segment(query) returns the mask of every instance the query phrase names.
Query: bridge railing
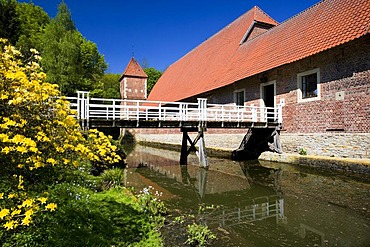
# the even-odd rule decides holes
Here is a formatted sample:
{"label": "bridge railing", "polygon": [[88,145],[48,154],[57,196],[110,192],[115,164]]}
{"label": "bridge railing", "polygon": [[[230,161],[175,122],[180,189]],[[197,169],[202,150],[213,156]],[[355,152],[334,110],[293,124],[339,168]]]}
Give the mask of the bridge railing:
{"label": "bridge railing", "polygon": [[77,97],[68,97],[71,103],[71,108],[78,112],[78,119],[120,120],[143,121],[190,121],[243,122],[273,122],[282,123],[282,114],[281,105],[275,108],[267,107],[257,107],[253,105],[247,106],[239,106],[235,104],[207,104],[207,99],[198,99],[198,103],[180,102],[137,100],[103,99],[105,98],[89,98],[88,92],[79,92]]}
{"label": "bridge railing", "polygon": [[[275,217],[278,219],[285,219],[284,208],[284,198],[274,195],[271,196],[268,196],[256,198],[252,200],[251,204],[247,204],[239,207],[232,208],[228,208],[222,207],[208,214],[204,214],[203,216],[206,220],[207,224],[217,224],[223,227],[227,226],[230,227],[230,226],[260,221],[269,218]],[[243,202],[238,202],[241,204]]]}

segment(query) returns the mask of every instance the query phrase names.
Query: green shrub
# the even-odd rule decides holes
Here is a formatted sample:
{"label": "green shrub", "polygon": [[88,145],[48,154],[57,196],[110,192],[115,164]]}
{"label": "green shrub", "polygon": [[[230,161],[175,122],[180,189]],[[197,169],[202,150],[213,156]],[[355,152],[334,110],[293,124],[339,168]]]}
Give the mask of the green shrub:
{"label": "green shrub", "polygon": [[119,168],[112,168],[114,169],[109,169],[104,171],[100,176],[101,187],[104,191],[105,190],[112,188],[117,188],[120,186],[124,185],[124,181],[125,177],[124,170]]}
{"label": "green shrub", "polygon": [[216,239],[216,235],[212,233],[212,232],[208,227],[208,226],[195,223],[192,224],[187,226],[187,229],[188,237],[185,243],[190,245],[193,246],[205,246],[209,244],[211,240]]}
{"label": "green shrub", "polygon": [[162,201],[158,198],[161,195],[156,191],[153,195],[152,191],[154,187],[150,186],[148,188],[144,188],[138,196],[137,194],[138,204],[142,212],[150,214],[154,216],[159,216],[160,221],[161,220],[163,219],[162,215],[166,213],[167,213],[167,209]]}

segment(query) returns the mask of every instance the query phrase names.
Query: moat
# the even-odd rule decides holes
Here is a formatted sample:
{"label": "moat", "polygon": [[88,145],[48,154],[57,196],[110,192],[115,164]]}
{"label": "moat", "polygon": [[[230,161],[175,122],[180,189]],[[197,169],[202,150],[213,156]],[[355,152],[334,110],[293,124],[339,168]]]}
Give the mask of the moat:
{"label": "moat", "polygon": [[[179,152],[172,151],[137,145],[127,158],[127,167],[126,186],[139,190],[151,186],[162,195],[160,199],[164,201],[168,207],[171,215],[196,215],[197,219],[208,226],[217,236],[217,240],[213,242],[212,246],[369,246],[370,242],[370,182],[366,177],[358,179],[350,178],[344,174],[306,169],[286,164],[253,161],[237,162],[225,159],[209,158],[209,170],[199,168],[198,158],[194,155],[189,156],[188,166],[179,166]],[[185,246],[178,230],[174,227],[169,234],[171,239],[165,234],[164,237],[171,246]],[[199,210],[200,205],[208,210]]]}

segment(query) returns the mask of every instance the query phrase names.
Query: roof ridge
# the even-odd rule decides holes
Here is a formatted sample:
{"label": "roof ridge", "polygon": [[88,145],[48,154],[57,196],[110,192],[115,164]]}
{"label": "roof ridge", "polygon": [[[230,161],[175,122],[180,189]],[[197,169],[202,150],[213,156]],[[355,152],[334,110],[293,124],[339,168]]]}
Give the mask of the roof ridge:
{"label": "roof ridge", "polygon": [[[278,24],[272,27],[265,32],[255,37],[250,40],[249,41],[257,39],[264,36],[264,35],[268,35],[268,34],[281,26],[286,23],[292,20],[305,13],[309,10],[310,10],[318,5],[323,3],[324,2],[328,0],[322,0],[318,2],[306,9],[285,20],[280,23],[279,23],[276,21]],[[260,9],[263,13],[267,15],[268,18],[269,16],[264,11]],[[244,42],[242,45],[246,43],[248,42]],[[258,8],[260,7],[256,6],[254,6]],[[370,31],[370,28],[369,29]]]}
{"label": "roof ridge", "polygon": [[[279,22],[274,19],[259,7],[260,6],[255,5],[254,8],[257,9],[269,19],[273,22],[278,24],[276,25],[279,25]],[[256,20],[256,13],[255,11],[255,16],[254,20]]]}
{"label": "roof ridge", "polygon": [[298,13],[285,20],[278,25],[279,26],[285,23],[286,22],[290,21],[290,20],[295,18],[310,10],[318,5],[322,4],[324,2],[328,0],[320,0],[320,1],[314,4],[306,9],[305,9]]}

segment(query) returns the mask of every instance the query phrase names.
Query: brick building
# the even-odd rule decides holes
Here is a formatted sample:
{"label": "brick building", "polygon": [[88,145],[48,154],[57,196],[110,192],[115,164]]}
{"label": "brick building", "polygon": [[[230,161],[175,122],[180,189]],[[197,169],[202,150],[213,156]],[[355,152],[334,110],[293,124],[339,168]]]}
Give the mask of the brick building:
{"label": "brick building", "polygon": [[120,84],[121,99],[136,100],[145,100],[147,97],[147,79],[148,77],[144,71],[134,57],[132,57],[127,66],[125,70],[121,76],[119,80]]}
{"label": "brick building", "polygon": [[370,0],[324,0],[289,19],[279,24],[258,7],[254,7],[174,63],[166,70],[149,95],[149,100],[175,101],[194,101],[200,97],[206,97],[210,103],[234,103],[238,105],[273,106],[283,104],[283,133],[370,133]]}

